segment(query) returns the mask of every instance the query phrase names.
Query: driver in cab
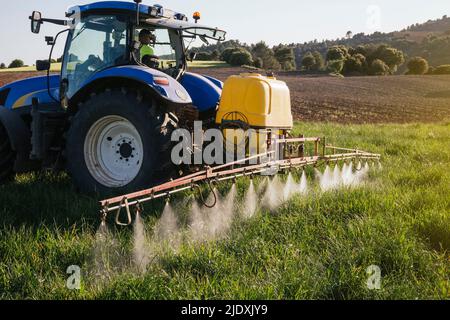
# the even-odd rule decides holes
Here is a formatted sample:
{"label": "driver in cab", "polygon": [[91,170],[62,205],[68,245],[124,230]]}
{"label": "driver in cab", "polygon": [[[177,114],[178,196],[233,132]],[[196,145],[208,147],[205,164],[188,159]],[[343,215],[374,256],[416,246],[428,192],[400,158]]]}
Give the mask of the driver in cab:
{"label": "driver in cab", "polygon": [[159,68],[159,59],[154,52],[154,48],[150,45],[152,44],[154,45],[156,41],[156,37],[150,30],[146,29],[142,29],[139,34],[139,41],[141,44],[140,51],[140,59],[141,63],[151,68]]}

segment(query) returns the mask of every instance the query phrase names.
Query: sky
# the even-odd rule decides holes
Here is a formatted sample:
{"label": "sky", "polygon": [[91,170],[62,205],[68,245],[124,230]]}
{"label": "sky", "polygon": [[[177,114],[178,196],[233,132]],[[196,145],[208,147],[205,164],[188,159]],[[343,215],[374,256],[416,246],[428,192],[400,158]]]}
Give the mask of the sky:
{"label": "sky", "polygon": [[[170,9],[184,13],[191,17],[193,12],[198,11],[202,13],[201,23],[229,31],[226,39],[238,39],[242,42],[253,43],[263,40],[270,45],[282,43],[301,43],[313,40],[334,39],[344,37],[348,30],[354,33],[362,32],[369,34],[376,31],[387,32],[400,30],[412,24],[425,22],[430,19],[440,18],[444,15],[450,15],[450,0],[315,0],[280,0],[276,1],[260,0],[154,0],[158,3]],[[8,64],[15,58],[19,58],[31,65],[38,59],[44,59],[48,57],[49,48],[44,41],[44,35],[55,35],[61,27],[48,24],[43,25],[39,35],[31,34],[28,17],[33,10],[41,11],[44,17],[62,19],[67,8],[73,5],[95,2],[95,0],[16,0],[12,1],[2,1],[2,9],[0,13],[0,62]],[[55,58],[62,55],[64,38],[55,49]],[[143,0],[144,4],[155,4],[150,0]]]}

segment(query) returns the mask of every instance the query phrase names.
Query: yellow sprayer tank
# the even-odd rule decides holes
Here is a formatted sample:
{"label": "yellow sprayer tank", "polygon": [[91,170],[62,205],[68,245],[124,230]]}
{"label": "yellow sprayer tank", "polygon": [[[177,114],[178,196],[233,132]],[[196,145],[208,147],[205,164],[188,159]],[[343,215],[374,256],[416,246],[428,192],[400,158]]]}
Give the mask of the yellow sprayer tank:
{"label": "yellow sprayer tank", "polygon": [[277,80],[273,77],[266,77],[259,74],[240,74],[242,75],[229,77],[225,82],[219,107],[216,119],[216,124],[221,124],[228,119],[230,114],[240,114],[242,119],[246,121],[251,128],[267,128],[290,129],[293,127],[293,119],[291,109],[290,91],[285,82]]}

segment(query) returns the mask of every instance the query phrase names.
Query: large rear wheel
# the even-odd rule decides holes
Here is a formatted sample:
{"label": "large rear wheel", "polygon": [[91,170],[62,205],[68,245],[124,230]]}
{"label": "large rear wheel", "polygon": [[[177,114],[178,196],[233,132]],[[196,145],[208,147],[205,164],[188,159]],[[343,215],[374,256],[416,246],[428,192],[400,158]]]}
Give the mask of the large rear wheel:
{"label": "large rear wheel", "polygon": [[108,91],[95,95],[82,105],[76,116],[72,120],[71,127],[68,132],[66,149],[68,170],[76,186],[84,193],[94,193],[104,196],[134,191],[151,186],[160,180],[170,178],[170,170],[161,173],[162,163],[166,166],[170,158],[171,148],[167,148],[172,132],[176,125],[168,115],[160,111],[154,103],[150,105],[140,99],[138,94],[118,90]]}

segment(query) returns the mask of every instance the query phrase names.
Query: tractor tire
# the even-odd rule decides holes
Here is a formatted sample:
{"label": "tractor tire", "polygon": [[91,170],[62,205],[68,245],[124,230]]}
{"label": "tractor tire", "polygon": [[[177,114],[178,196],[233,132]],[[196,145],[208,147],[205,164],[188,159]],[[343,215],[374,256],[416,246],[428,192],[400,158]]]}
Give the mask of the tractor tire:
{"label": "tractor tire", "polygon": [[71,125],[66,138],[66,148],[67,170],[79,192],[101,196],[112,196],[140,190],[152,186],[161,181],[169,179],[175,171],[171,159],[171,135],[178,125],[169,114],[163,112],[155,102],[146,102],[142,101],[142,94],[120,90],[109,90],[93,95],[81,105],[78,111],[71,121]]}
{"label": "tractor tire", "polygon": [[11,146],[8,134],[4,126],[0,122],[0,183],[6,182],[6,181],[10,180],[13,175],[13,171],[15,158],[15,153],[11,147]]}

